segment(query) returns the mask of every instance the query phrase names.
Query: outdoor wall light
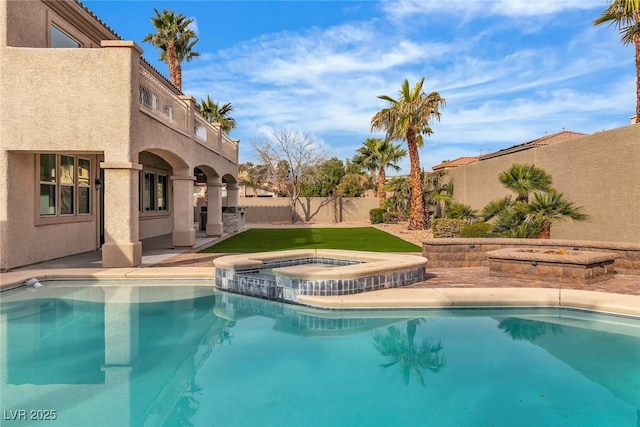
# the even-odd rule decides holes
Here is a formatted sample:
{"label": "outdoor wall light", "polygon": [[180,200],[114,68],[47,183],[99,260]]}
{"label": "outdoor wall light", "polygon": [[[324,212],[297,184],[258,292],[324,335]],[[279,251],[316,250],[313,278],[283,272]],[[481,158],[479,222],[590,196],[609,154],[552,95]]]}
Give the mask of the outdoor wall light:
{"label": "outdoor wall light", "polygon": [[101,188],[101,182],[99,178],[96,178],[94,182],[96,191],[99,191]]}

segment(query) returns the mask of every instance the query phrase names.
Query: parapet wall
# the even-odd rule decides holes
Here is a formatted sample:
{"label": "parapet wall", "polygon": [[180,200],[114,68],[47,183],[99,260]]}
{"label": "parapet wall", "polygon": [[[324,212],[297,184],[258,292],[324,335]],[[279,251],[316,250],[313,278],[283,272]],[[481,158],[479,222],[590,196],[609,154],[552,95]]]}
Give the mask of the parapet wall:
{"label": "parapet wall", "polygon": [[578,250],[608,252],[618,255],[613,266],[617,274],[632,275],[640,275],[640,244],[630,243],[549,239],[551,240],[531,239],[485,238],[441,238],[439,239],[424,239],[422,245],[422,254],[428,259],[427,268],[470,267],[489,266],[487,252],[505,248],[524,248],[539,249],[543,248],[556,249],[564,249],[570,251]]}

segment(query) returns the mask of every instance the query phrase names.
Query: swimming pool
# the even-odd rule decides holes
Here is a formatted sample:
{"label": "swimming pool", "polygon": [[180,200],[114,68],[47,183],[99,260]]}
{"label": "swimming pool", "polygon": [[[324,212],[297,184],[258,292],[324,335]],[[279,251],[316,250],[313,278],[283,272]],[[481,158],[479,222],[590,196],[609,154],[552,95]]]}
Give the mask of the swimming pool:
{"label": "swimming pool", "polygon": [[215,291],[211,286],[173,286],[169,280],[156,287],[104,281],[87,286],[87,282],[57,282],[33,292],[23,288],[2,293],[0,308],[0,360],[2,425],[30,425],[12,417],[24,410],[27,417],[55,413],[57,426],[187,425],[202,426],[573,426],[637,426],[640,404],[640,319],[604,315],[565,309],[515,309],[323,311]]}

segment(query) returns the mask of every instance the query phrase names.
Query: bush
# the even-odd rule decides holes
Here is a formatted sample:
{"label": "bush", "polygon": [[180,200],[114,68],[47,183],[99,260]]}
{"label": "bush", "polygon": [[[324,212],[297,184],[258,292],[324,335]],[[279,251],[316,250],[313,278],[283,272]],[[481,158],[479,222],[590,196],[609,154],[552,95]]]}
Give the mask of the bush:
{"label": "bush", "polygon": [[460,219],[441,218],[432,220],[432,230],[434,238],[455,238],[460,237],[461,230],[464,226],[468,224],[465,220]]}
{"label": "bush", "polygon": [[460,237],[469,238],[479,238],[494,237],[494,228],[492,224],[485,222],[478,222],[480,223],[469,224],[465,225],[460,231]]}
{"label": "bush", "polygon": [[370,217],[371,224],[378,224],[383,223],[384,217],[385,209],[377,208],[373,208],[375,209],[371,209],[369,213]]}
{"label": "bush", "polygon": [[399,222],[400,221],[400,217],[398,213],[392,212],[385,212],[383,215],[383,219],[384,223],[391,224],[395,224]]}

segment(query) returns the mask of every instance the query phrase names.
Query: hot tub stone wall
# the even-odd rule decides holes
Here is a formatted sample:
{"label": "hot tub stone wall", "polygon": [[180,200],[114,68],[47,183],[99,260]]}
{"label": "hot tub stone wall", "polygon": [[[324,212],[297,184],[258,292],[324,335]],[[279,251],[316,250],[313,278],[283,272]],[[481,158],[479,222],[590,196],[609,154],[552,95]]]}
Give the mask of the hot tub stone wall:
{"label": "hot tub stone wall", "polygon": [[551,249],[564,249],[568,251],[578,250],[593,251],[602,251],[617,254],[614,265],[615,273],[626,275],[640,275],[640,243],[602,242],[598,241],[527,239],[489,238],[443,238],[439,239],[423,239],[423,256],[428,259],[427,268],[445,268],[490,266],[486,253],[494,250],[508,248]]}

